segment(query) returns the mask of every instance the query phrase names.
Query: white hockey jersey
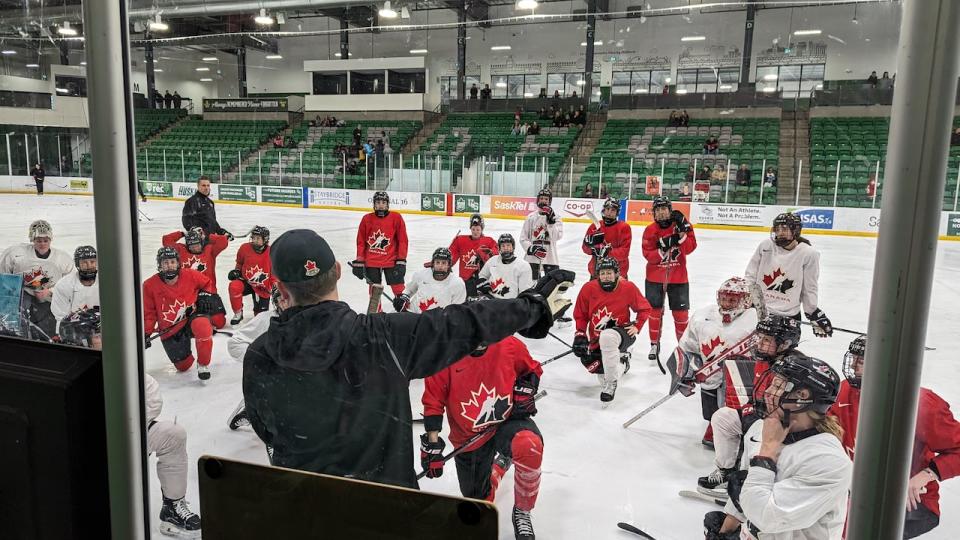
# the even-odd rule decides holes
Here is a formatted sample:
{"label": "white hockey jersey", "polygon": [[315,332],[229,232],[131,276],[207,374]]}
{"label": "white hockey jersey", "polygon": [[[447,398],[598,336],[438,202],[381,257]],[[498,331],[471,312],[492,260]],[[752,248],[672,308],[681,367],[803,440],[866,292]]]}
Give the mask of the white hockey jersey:
{"label": "white hockey jersey", "polygon": [[271,318],[276,315],[272,302],[269,309],[256,315],[254,318],[247,323],[233,330],[233,336],[229,338],[227,344],[228,352],[233,359],[242,362],[247,349],[254,341],[268,330]]}
{"label": "white hockey jersey", "polygon": [[60,279],[74,270],[74,262],[71,256],[59,249],[51,248],[47,258],[38,257],[32,244],[26,243],[9,247],[0,256],[0,273],[23,275],[23,289],[26,293],[34,296],[37,290],[52,288]]}
{"label": "white hockey jersey", "polygon": [[499,255],[489,259],[480,271],[479,276],[482,280],[486,280],[490,285],[493,296],[497,298],[510,299],[517,298],[519,293],[533,286],[532,276],[529,267],[517,258],[508,264],[503,262]]}
{"label": "white hockey jersey", "polygon": [[819,252],[806,243],[799,243],[793,250],[787,250],[777,246],[771,239],[767,238],[760,243],[748,264],[744,275],[748,283],[758,282],[764,292],[766,307],[769,314],[793,316],[799,313],[802,305],[804,313],[811,313],[818,308]]}
{"label": "white hockey jersey", "polygon": [[93,285],[87,286],[81,283],[78,272],[74,271],[60,279],[54,287],[51,302],[51,311],[56,319],[58,332],[61,320],[68,315],[79,310],[100,305],[99,292],[99,275],[95,279]]}
{"label": "white hockey jersey", "polygon": [[433,276],[431,268],[424,268],[415,272],[403,291],[410,299],[409,312],[420,313],[433,309],[466,302],[466,290],[464,281],[452,272],[442,281],[437,281]]}
{"label": "white hockey jersey", "polygon": [[[545,216],[536,211],[528,215],[522,227],[519,241],[523,249],[524,261],[532,263],[560,266],[557,251],[557,244],[563,235],[562,221],[558,215],[554,224],[548,224]],[[543,260],[531,255],[526,255],[527,250],[535,241],[539,241],[547,253]]]}
{"label": "white hockey jersey", "polygon": [[[756,421],[744,436],[744,451],[740,468],[749,471],[738,499],[744,513],[738,512],[732,501],[727,501],[724,511],[745,523],[748,519],[760,532],[757,540],[841,540],[846,514],[848,493],[852,480],[852,463],[845,453],[839,439],[832,434],[822,433],[785,445],[777,461],[777,473],[761,467],[749,467],[749,460],[758,454],[761,445],[763,421]],[[741,539],[751,539],[744,524],[741,528]]]}
{"label": "white hockey jersey", "polygon": [[[678,345],[682,350],[698,354],[704,364],[725,351],[727,347],[735,344],[755,330],[758,322],[757,311],[753,308],[747,309],[729,324],[723,324],[718,305],[714,304],[696,311],[690,319],[687,327],[680,339]],[[719,387],[723,381],[723,371],[719,370],[701,384],[702,388],[711,390]]]}

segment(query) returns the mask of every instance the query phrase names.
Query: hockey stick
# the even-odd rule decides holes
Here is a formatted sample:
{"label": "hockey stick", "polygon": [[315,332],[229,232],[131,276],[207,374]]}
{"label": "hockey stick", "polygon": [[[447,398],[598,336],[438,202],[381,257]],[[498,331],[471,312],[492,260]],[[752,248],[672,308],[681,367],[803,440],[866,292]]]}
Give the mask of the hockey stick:
{"label": "hockey stick", "polygon": [[[69,186],[65,185],[61,185],[50,181],[43,180],[45,184],[49,185],[63,189],[65,189]],[[24,184],[25,187],[31,187],[35,188],[37,184]]]}
{"label": "hockey stick", "polygon": [[573,353],[573,348],[565,352],[552,357],[540,363],[541,366],[543,366],[559,359]]}
{"label": "hockey stick", "polygon": [[[846,333],[860,336],[861,335],[866,335],[866,332],[862,332],[854,330],[833,326],[833,330]],[[804,325],[810,326],[814,326],[813,322],[807,321],[799,321]],[[929,351],[933,351],[937,350],[936,347],[932,347],[924,346],[924,350]]]}
{"label": "hockey stick", "polygon": [[656,402],[645,409],[624,423],[622,427],[626,429],[627,428],[634,423],[676,395],[676,393],[668,394],[664,396]]}
{"label": "hockey stick", "polygon": [[[491,426],[475,434],[462,445],[457,447],[448,454],[442,457],[442,462],[445,463],[456,456],[462,453],[473,444],[489,433],[495,431],[499,424],[499,423]],[[536,401],[547,395],[547,390],[541,390],[532,398]],[[417,480],[424,478],[428,471],[423,471],[417,475]]]}
{"label": "hockey stick", "polygon": [[138,207],[138,211],[139,215],[146,219],[148,221],[153,221],[153,219],[151,218],[141,210]]}
{"label": "hockey stick", "polygon": [[549,331],[548,330],[548,334],[555,339],[565,346],[571,348],[572,350],[572,345],[571,345],[560,338],[553,333]]}
{"label": "hockey stick", "polygon": [[644,538],[651,540],[655,540],[655,538],[644,532],[638,528],[632,525],[628,524],[624,522],[618,522],[617,526],[621,529],[638,535]]}
{"label": "hockey stick", "polygon": [[678,494],[682,497],[694,499],[712,503],[721,506],[725,506],[725,501],[722,499],[714,497],[695,491],[685,490],[681,490]]}

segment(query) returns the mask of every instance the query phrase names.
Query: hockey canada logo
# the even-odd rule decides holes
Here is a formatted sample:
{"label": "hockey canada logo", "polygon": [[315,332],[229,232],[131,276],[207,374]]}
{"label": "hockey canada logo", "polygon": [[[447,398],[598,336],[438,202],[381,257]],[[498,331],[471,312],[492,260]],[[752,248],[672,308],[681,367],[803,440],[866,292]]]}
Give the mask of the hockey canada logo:
{"label": "hockey canada logo", "polygon": [[706,359],[710,357],[713,352],[721,345],[723,344],[723,340],[719,336],[715,336],[708,341],[701,343],[701,347],[702,358]]}
{"label": "hockey canada logo", "polygon": [[533,231],[532,236],[533,240],[546,240],[549,236],[547,229],[546,231],[546,226],[539,226]]}
{"label": "hockey canada logo", "polygon": [[379,229],[369,236],[367,242],[369,250],[371,251],[385,254],[390,244],[390,239]]}
{"label": "hockey canada logo", "polygon": [[471,249],[470,251],[462,256],[462,259],[466,268],[475,270],[480,268],[482,266],[480,257],[475,251]]}
{"label": "hockey canada logo", "polygon": [[259,285],[264,283],[268,279],[268,274],[263,271],[258,265],[254,265],[246,270],[246,276],[247,282],[253,285]]}
{"label": "hockey canada logo", "polygon": [[304,263],[305,275],[309,277],[315,276],[319,273],[319,269],[314,261],[308,260]]}
{"label": "hockey canada logo", "polygon": [[421,313],[440,306],[434,297],[431,297],[418,303],[418,306]]}
{"label": "hockey canada logo", "polygon": [[766,290],[773,291],[785,294],[794,287],[794,281],[787,278],[785,273],[778,267],[771,275],[764,274],[762,279]]}
{"label": "hockey canada logo", "polygon": [[509,292],[510,288],[505,286],[504,278],[498,278],[490,282],[491,289],[496,295],[504,296]]}
{"label": "hockey canada logo", "polygon": [[594,313],[591,319],[591,326],[593,329],[595,334],[598,335],[603,329],[614,327],[619,325],[619,320],[611,313],[607,307],[602,307]]}
{"label": "hockey canada logo", "polygon": [[24,273],[23,278],[24,286],[31,289],[40,289],[45,285],[50,282],[50,278],[44,271],[42,267],[36,266],[29,271]]}
{"label": "hockey canada logo", "polygon": [[163,311],[163,320],[171,324],[178,323],[185,315],[187,305],[182,300],[177,300],[172,304],[167,306],[167,309]]}
{"label": "hockey canada logo", "polygon": [[193,256],[189,259],[185,260],[182,264],[182,268],[189,268],[195,270],[199,272],[204,272],[207,268],[204,262],[197,256]]}
{"label": "hockey canada logo", "polygon": [[482,381],[477,392],[471,391],[471,399],[466,402],[461,402],[461,415],[472,423],[473,431],[478,430],[490,425],[502,422],[512,407],[510,395],[498,395],[495,387],[488,389]]}

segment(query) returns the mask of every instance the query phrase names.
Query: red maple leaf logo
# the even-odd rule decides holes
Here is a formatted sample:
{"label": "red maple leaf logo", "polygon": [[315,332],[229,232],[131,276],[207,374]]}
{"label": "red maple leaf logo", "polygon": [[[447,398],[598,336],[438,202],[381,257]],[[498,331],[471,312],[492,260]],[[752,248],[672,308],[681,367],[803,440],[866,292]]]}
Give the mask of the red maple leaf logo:
{"label": "red maple leaf logo", "polygon": [[379,229],[368,237],[367,244],[370,251],[382,253],[386,253],[387,249],[390,244],[390,239]]}
{"label": "red maple leaf logo", "polygon": [[490,283],[491,288],[494,292],[498,292],[505,283],[503,278],[498,278],[496,279]]}
{"label": "red maple leaf logo", "polygon": [[420,302],[418,305],[421,312],[425,312],[440,305],[438,303],[434,297],[430,297],[430,298]]}
{"label": "red maple leaf logo", "polygon": [[316,264],[313,260],[307,260],[304,265],[305,273],[308,276],[314,276],[318,274],[319,270]]}
{"label": "red maple leaf logo", "polygon": [[471,399],[466,402],[461,402],[461,416],[470,421],[475,431],[483,428],[489,425],[501,422],[506,418],[507,414],[512,407],[511,395],[498,395],[495,387],[488,389],[482,381],[477,392],[471,391]]}
{"label": "red maple leaf logo", "polygon": [[764,275],[762,279],[765,286],[770,287],[778,278],[783,276],[784,274],[780,268],[778,268],[770,275]]}
{"label": "red maple leaf logo", "polygon": [[203,261],[199,256],[195,255],[181,263],[182,268],[189,268],[201,272],[205,271],[206,265]]}
{"label": "red maple leaf logo", "polygon": [[720,336],[715,336],[707,342],[701,342],[701,349],[702,357],[705,359],[709,358],[711,355],[723,342]]}
{"label": "red maple leaf logo", "polygon": [[41,266],[36,266],[23,274],[23,278],[24,286],[33,289],[41,289],[46,284],[50,282],[50,279]]}
{"label": "red maple leaf logo", "polygon": [[162,312],[163,320],[171,324],[177,323],[184,317],[187,305],[183,301],[178,299],[172,304],[167,306],[167,308]]}
{"label": "red maple leaf logo", "polygon": [[548,235],[545,226],[539,225],[533,232],[531,237],[535,240],[545,240]]}
{"label": "red maple leaf logo", "polygon": [[253,266],[248,267],[245,272],[247,282],[253,285],[260,285],[264,283],[268,278],[268,274],[261,269],[258,264]]}
{"label": "red maple leaf logo", "polygon": [[605,305],[593,313],[591,320],[591,326],[593,329],[595,334],[598,335],[604,329],[619,325],[619,321],[610,311]]}

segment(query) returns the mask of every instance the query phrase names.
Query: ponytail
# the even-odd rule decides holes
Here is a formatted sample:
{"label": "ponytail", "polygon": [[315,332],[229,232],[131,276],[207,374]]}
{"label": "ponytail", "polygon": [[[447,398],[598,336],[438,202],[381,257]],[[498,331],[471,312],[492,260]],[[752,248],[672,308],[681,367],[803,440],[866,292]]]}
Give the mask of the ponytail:
{"label": "ponytail", "polygon": [[796,240],[797,240],[798,243],[805,243],[812,246],[811,242],[805,237],[801,236],[798,236]]}
{"label": "ponytail", "polygon": [[827,415],[812,411],[808,411],[809,415],[814,419],[815,423],[814,428],[821,433],[828,433],[835,436],[838,440],[843,441],[844,430],[836,416],[831,415]]}

